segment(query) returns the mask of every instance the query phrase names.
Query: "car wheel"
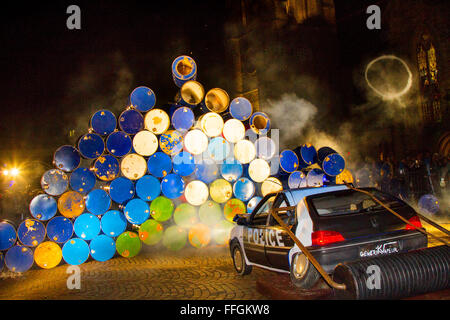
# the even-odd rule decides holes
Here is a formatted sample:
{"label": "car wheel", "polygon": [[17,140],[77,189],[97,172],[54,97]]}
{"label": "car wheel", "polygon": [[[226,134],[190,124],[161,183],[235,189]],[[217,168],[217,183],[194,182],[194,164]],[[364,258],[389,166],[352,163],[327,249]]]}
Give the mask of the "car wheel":
{"label": "car wheel", "polygon": [[252,266],[249,265],[248,266],[246,262],[241,248],[240,245],[235,243],[232,247],[231,253],[232,255],[233,262],[236,272],[240,275],[246,275],[250,274],[252,270]]}
{"label": "car wheel", "polygon": [[303,253],[297,253],[292,257],[292,261],[290,267],[290,275],[292,283],[297,287],[303,289],[309,289],[313,287],[317,283],[320,278],[320,274],[309,260]]}

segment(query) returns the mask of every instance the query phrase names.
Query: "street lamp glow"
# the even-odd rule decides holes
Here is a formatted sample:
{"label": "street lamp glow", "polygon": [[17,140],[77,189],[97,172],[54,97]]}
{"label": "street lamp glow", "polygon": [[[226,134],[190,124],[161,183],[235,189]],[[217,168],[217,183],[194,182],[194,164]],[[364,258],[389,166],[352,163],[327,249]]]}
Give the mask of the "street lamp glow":
{"label": "street lamp glow", "polygon": [[8,176],[9,175],[9,171],[5,169],[4,171],[3,169],[3,175]]}
{"label": "street lamp glow", "polygon": [[13,176],[17,176],[19,173],[19,169],[15,168],[11,169],[10,175]]}

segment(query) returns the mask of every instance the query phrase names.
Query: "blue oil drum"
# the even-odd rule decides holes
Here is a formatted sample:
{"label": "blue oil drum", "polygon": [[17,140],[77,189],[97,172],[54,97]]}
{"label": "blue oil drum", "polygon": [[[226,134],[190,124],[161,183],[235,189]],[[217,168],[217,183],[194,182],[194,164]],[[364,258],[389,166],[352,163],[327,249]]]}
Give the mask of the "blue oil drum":
{"label": "blue oil drum", "polygon": [[61,170],[66,172],[70,172],[77,168],[80,164],[81,158],[80,154],[77,149],[72,146],[68,145],[64,145],[57,149],[54,154],[53,162],[56,167]]}
{"label": "blue oil drum", "polygon": [[233,158],[227,158],[222,164],[220,168],[220,170],[222,177],[226,180],[230,182],[234,182],[242,176],[243,172],[243,167],[241,163],[237,160]]}
{"label": "blue oil drum", "polygon": [[66,263],[72,265],[79,265],[85,262],[89,257],[90,251],[89,246],[85,240],[78,238],[72,238],[63,245],[62,252],[63,258]]}
{"label": "blue oil drum", "polygon": [[73,171],[70,177],[69,183],[72,190],[76,191],[82,194],[86,194],[91,191],[94,187],[96,182],[96,178],[93,172],[88,168],[80,167]]}
{"label": "blue oil drum", "polygon": [[147,162],[148,172],[150,174],[156,177],[161,178],[162,178],[171,172],[172,168],[172,161],[170,157],[166,154],[162,152],[156,152],[156,153],[149,157]]}
{"label": "blue oil drum", "polygon": [[248,201],[247,206],[247,213],[252,213],[255,208],[262,199],[262,197],[256,196],[255,196]]}
{"label": "blue oil drum", "polygon": [[327,177],[325,173],[321,170],[316,168],[308,170],[303,170],[306,176],[306,181],[307,187],[319,187],[323,186],[326,181],[327,183]]}
{"label": "blue oil drum", "polygon": [[25,246],[20,245],[16,245],[8,250],[5,256],[5,263],[7,267],[10,271],[20,273],[28,271],[32,266],[34,262],[34,255],[32,249]]}
{"label": "blue oil drum", "polygon": [[109,260],[114,256],[116,249],[115,241],[111,237],[104,235],[99,235],[92,240],[89,245],[90,249],[90,254],[94,260],[103,262]]}
{"label": "blue oil drum", "polygon": [[278,172],[282,175],[285,174],[289,174],[297,170],[299,166],[299,160],[297,156],[294,151],[287,149],[288,150],[283,150],[280,154],[280,172]]}
{"label": "blue oil drum", "polygon": [[183,195],[185,186],[185,183],[183,179],[180,175],[176,174],[169,174],[163,178],[162,179],[161,184],[161,188],[163,195],[170,199],[173,199],[178,198]]}
{"label": "blue oil drum", "polygon": [[309,144],[304,144],[300,146],[293,150],[296,154],[299,160],[299,167],[300,169],[305,168],[316,163],[317,163],[318,159],[317,151],[313,145]]}
{"label": "blue oil drum", "polygon": [[289,175],[288,181],[288,185],[289,189],[294,189],[303,188],[307,187],[306,179],[306,175],[301,171],[295,171]]}
{"label": "blue oil drum", "polygon": [[194,125],[195,119],[193,111],[190,108],[186,107],[179,107],[181,108],[176,109],[172,115],[171,119],[173,127],[178,131],[183,132],[187,131]]}
{"label": "blue oil drum", "polygon": [[111,205],[111,199],[107,192],[101,189],[93,189],[87,196],[85,200],[86,208],[89,212],[95,215],[102,215],[109,210],[109,209]]}
{"label": "blue oil drum", "polygon": [[183,151],[173,157],[173,171],[178,174],[185,177],[190,175],[194,172],[196,167],[195,160],[194,156],[186,151]]}
{"label": "blue oil drum", "polygon": [[57,211],[57,204],[56,200],[52,197],[48,195],[44,194],[39,194],[31,200],[29,208],[32,216],[36,219],[42,221],[46,221],[54,217]]}
{"label": "blue oil drum", "polygon": [[323,170],[327,175],[332,176],[336,176],[343,172],[345,168],[345,161],[343,157],[331,148],[327,147],[323,147],[318,150],[318,162],[321,166]]}
{"label": "blue oil drum", "polygon": [[0,224],[0,251],[2,250],[6,250],[10,248],[15,244],[17,237],[17,235],[15,227],[10,223],[6,221],[1,221]]}
{"label": "blue oil drum", "polygon": [[167,154],[171,156],[178,154],[183,148],[183,137],[181,133],[175,130],[169,130],[159,136],[159,144],[162,151]]}
{"label": "blue oil drum", "polygon": [[119,163],[117,159],[110,155],[103,155],[98,158],[94,163],[94,172],[98,179],[105,181],[111,181],[115,179],[119,175],[120,169]]}
{"label": "blue oil drum", "polygon": [[144,118],[142,114],[138,111],[133,109],[130,109],[123,111],[119,118],[119,126],[121,130],[128,134],[133,135],[137,133],[143,129],[144,125]]}
{"label": "blue oil drum", "polygon": [[245,177],[242,177],[236,181],[233,186],[233,192],[236,198],[244,202],[248,201],[254,196],[255,192],[255,184],[249,179]]}
{"label": "blue oil drum", "polygon": [[101,135],[108,135],[115,131],[117,125],[117,121],[115,116],[111,111],[107,110],[100,110],[96,112],[95,112],[91,119],[91,126],[93,130],[97,133]]}
{"label": "blue oil drum", "polygon": [[245,121],[251,117],[253,110],[252,105],[249,100],[243,97],[238,97],[234,99],[233,99],[230,104],[229,109],[231,116],[236,119],[241,121]]}
{"label": "blue oil drum", "polygon": [[250,127],[256,134],[261,135],[267,134],[271,127],[271,124],[269,116],[266,113],[262,112],[257,112],[253,113],[249,120]]}
{"label": "blue oil drum", "polygon": [[91,240],[95,238],[100,232],[101,228],[100,220],[94,215],[89,213],[85,213],[76,218],[74,225],[74,231],[76,236],[84,240]]}
{"label": "blue oil drum", "polygon": [[144,86],[140,86],[140,87],[135,88],[130,95],[129,99],[132,107],[141,112],[146,112],[150,110],[155,106],[156,102],[156,97],[153,91],[149,88]]}
{"label": "blue oil drum", "polygon": [[108,152],[114,156],[118,157],[122,157],[129,153],[131,151],[132,147],[132,140],[130,136],[126,133],[122,131],[118,131],[111,133],[108,137],[106,141],[106,148]]}
{"label": "blue oil drum", "polygon": [[258,138],[255,142],[256,156],[264,160],[269,160],[273,158],[277,152],[277,150],[275,142],[270,138],[266,136],[265,136]]}
{"label": "blue oil drum", "polygon": [[31,247],[35,247],[39,245],[45,238],[46,234],[46,229],[43,223],[37,220],[33,219],[25,219],[19,226],[17,230],[17,235],[20,242],[25,246]]}
{"label": "blue oil drum", "polygon": [[118,177],[111,182],[109,186],[109,194],[112,200],[117,203],[121,204],[133,198],[133,197],[135,193],[135,187],[133,181],[130,180],[124,177]]}
{"label": "blue oil drum", "polygon": [[124,214],[117,210],[110,210],[103,215],[101,219],[101,229],[105,235],[112,237],[117,237],[125,231],[127,227],[127,221]]}
{"label": "blue oil drum", "polygon": [[93,133],[88,133],[81,137],[78,143],[78,149],[81,155],[85,158],[90,159],[94,159],[100,156],[104,153],[105,149],[105,144],[102,137],[100,135]]}
{"label": "blue oil drum", "polygon": [[214,160],[207,158],[203,159],[202,159],[200,163],[198,163],[196,167],[195,172],[196,179],[208,184],[212,182],[218,178],[220,173],[219,174],[219,169],[217,164],[216,164]]}
{"label": "blue oil drum", "polygon": [[140,225],[148,219],[150,215],[150,210],[149,206],[144,200],[137,198],[130,200],[125,206],[123,210],[125,215],[126,219],[132,224]]}
{"label": "blue oil drum", "polygon": [[195,80],[197,73],[197,66],[195,62],[191,57],[183,55],[178,57],[173,61],[172,66],[172,73],[173,79],[176,85],[181,88],[184,83],[190,80]]}
{"label": "blue oil drum", "polygon": [[431,214],[433,215],[439,212],[440,208],[439,203],[439,201],[434,195],[430,194],[426,194],[421,197],[418,202],[418,206],[420,210],[421,211],[427,214]]}
{"label": "blue oil drum", "polygon": [[57,243],[64,243],[68,241],[72,236],[74,231],[73,224],[71,220],[65,217],[61,216],[57,216],[48,221],[46,228],[47,238]]}
{"label": "blue oil drum", "polygon": [[227,141],[222,137],[215,137],[210,140],[207,151],[209,157],[217,162],[221,163],[222,161],[228,157],[231,151],[231,146],[229,142]]}
{"label": "blue oil drum", "polygon": [[158,197],[160,195],[161,191],[161,185],[160,180],[151,175],[146,175],[136,181],[136,193],[138,197],[145,201],[151,201]]}
{"label": "blue oil drum", "polygon": [[52,196],[58,196],[62,194],[67,190],[69,183],[69,179],[66,173],[60,170],[56,169],[47,170],[43,175],[41,179],[41,186],[43,191]]}

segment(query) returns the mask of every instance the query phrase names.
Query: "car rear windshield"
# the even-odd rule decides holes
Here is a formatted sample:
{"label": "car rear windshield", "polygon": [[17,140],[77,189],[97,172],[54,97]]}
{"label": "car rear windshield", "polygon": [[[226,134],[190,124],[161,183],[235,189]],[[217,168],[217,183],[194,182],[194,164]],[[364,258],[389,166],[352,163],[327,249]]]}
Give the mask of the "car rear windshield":
{"label": "car rear windshield", "polygon": [[[366,212],[370,212],[376,210],[384,209],[381,205],[376,202],[368,195],[351,190],[320,194],[309,198],[312,205],[320,216],[325,216],[349,214]],[[365,189],[370,192],[379,200],[389,207],[396,207],[403,206],[406,204],[394,197],[373,189]]]}

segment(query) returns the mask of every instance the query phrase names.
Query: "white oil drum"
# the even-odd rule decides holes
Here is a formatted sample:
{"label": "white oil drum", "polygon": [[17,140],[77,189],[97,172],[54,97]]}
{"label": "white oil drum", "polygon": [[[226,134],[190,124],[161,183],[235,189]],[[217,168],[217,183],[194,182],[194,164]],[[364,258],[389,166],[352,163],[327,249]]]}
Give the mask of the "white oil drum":
{"label": "white oil drum", "polygon": [[278,192],[283,190],[282,184],[280,180],[274,177],[268,177],[261,185],[261,193],[263,197],[267,195],[268,194]]}
{"label": "white oil drum", "polygon": [[186,201],[190,204],[195,206],[199,206],[206,202],[208,198],[209,194],[208,186],[203,182],[198,180],[194,180],[187,184],[185,190],[185,194]]}
{"label": "white oil drum", "polygon": [[229,119],[224,123],[223,132],[223,137],[228,141],[231,143],[236,143],[241,140],[245,139],[245,128],[242,122],[236,119]]}
{"label": "white oil drum", "polygon": [[144,157],[140,155],[132,153],[134,154],[129,154],[124,157],[121,162],[120,166],[122,175],[131,180],[135,180],[139,179],[144,176],[147,170],[147,162]]}
{"label": "white oil drum", "polygon": [[170,125],[170,119],[167,113],[164,111],[160,109],[152,109],[145,115],[144,122],[145,129],[151,132],[156,135],[159,135],[167,131]]}
{"label": "white oil drum", "polygon": [[215,137],[221,135],[223,130],[224,124],[223,118],[218,114],[214,112],[210,112],[203,115],[199,118],[199,122],[200,128],[208,137]]}
{"label": "white oil drum", "polygon": [[235,159],[239,161],[240,163],[245,164],[249,163],[255,158],[256,154],[256,150],[254,145],[251,141],[247,140],[241,140],[236,143],[234,147],[234,153]]}
{"label": "white oil drum", "polygon": [[190,131],[189,131],[184,138],[184,147],[186,151],[194,155],[198,155],[204,152],[208,147],[208,137],[201,130],[195,129]]}
{"label": "white oil drum", "polygon": [[263,182],[265,180],[269,177],[270,173],[270,167],[268,163],[268,162],[262,159],[255,159],[250,162],[248,169],[248,172],[251,179],[256,182],[259,183]]}
{"label": "white oil drum", "polygon": [[158,139],[155,134],[147,130],[144,130],[139,132],[134,136],[133,141],[133,147],[136,153],[143,156],[149,156],[153,154],[157,151],[159,144]]}

